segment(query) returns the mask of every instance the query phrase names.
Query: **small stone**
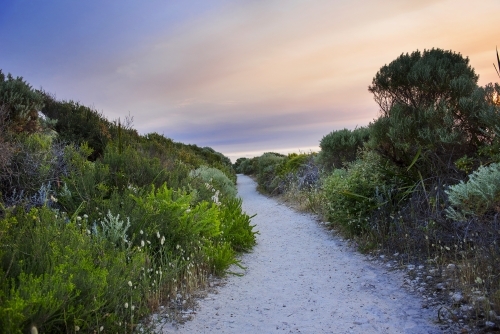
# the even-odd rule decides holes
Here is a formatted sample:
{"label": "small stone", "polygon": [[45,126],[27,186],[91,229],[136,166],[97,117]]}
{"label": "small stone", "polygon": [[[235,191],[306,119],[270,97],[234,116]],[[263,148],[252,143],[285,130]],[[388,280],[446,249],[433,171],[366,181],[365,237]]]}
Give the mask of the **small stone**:
{"label": "small stone", "polygon": [[392,255],[396,257],[399,256],[399,253],[395,253],[396,254]]}
{"label": "small stone", "polygon": [[425,268],[424,265],[419,265],[418,268],[419,270],[423,270]]}
{"label": "small stone", "polygon": [[480,302],[481,303],[486,301],[487,300],[485,296],[480,296],[475,298],[476,302]]}
{"label": "small stone", "polygon": [[494,310],[490,310],[489,313],[490,318],[495,318],[496,320],[497,316],[497,315],[495,311]]}
{"label": "small stone", "polygon": [[448,264],[447,268],[446,266],[447,271],[448,271],[452,272],[456,270],[456,265],[454,264]]}
{"label": "small stone", "polygon": [[474,308],[470,305],[465,304],[461,306],[460,309],[463,312],[468,312],[472,310]]}
{"label": "small stone", "polygon": [[436,285],[436,289],[439,290],[443,290],[445,289],[445,285],[443,283],[439,283]]}
{"label": "small stone", "polygon": [[415,269],[415,265],[409,264],[408,266],[407,264],[407,268],[410,272],[411,271]]}
{"label": "small stone", "polygon": [[485,326],[490,327],[495,327],[495,323],[490,321],[486,321],[485,324]]}
{"label": "small stone", "polygon": [[452,300],[456,303],[458,303],[462,301],[463,299],[463,297],[461,293],[457,292],[458,293],[454,293],[451,297]]}

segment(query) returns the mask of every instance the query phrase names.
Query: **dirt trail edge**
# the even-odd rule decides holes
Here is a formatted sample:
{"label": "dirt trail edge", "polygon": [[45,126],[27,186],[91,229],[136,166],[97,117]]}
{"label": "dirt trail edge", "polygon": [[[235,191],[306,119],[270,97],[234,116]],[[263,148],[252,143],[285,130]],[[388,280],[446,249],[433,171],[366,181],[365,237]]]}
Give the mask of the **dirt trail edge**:
{"label": "dirt trail edge", "polygon": [[361,255],[348,249],[343,241],[321,227],[311,215],[299,213],[260,194],[255,190],[256,184],[250,177],[238,175],[238,191],[243,200],[243,208],[250,215],[257,213],[252,222],[260,232],[253,252],[242,256],[242,262],[247,269],[242,277],[228,276],[227,284],[219,288],[217,294],[211,294],[199,302],[199,307],[192,320],[176,328],[171,324],[162,325],[160,333],[355,333],[442,333],[431,321],[436,318],[436,312],[422,308],[418,297],[408,294],[401,286],[403,281],[401,272],[388,272],[367,260]]}

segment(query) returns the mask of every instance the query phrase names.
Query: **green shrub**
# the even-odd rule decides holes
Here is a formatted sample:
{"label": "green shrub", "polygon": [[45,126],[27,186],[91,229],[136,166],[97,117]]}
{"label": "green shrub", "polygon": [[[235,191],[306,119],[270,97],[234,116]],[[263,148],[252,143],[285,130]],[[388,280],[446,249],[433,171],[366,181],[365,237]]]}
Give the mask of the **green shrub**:
{"label": "green shrub", "polygon": [[78,210],[82,205],[90,207],[98,207],[104,199],[110,197],[113,189],[110,183],[110,175],[109,166],[99,163],[90,162],[86,159],[91,153],[91,149],[84,144],[80,147],[68,146],[65,148],[64,159],[67,165],[68,172],[67,176],[63,177],[57,192],[57,198],[59,206],[65,211],[72,214]]}
{"label": "green shrub", "polygon": [[39,131],[38,112],[43,106],[43,99],[41,94],[32,89],[30,85],[24,81],[22,77],[15,78],[9,73],[6,77],[0,69],[0,103],[8,114],[5,120],[7,124],[7,130],[16,133],[26,132],[33,133]]}
{"label": "green shrub", "polygon": [[477,157],[478,148],[491,141],[491,131],[486,130],[492,126],[482,120],[481,114],[491,107],[485,97],[485,92],[477,86],[478,77],[469,64],[469,60],[454,52],[434,49],[421,52],[417,51],[410,54],[403,54],[388,65],[383,66],[376,75],[369,89],[374,95],[375,100],[380,106],[382,114],[371,126],[370,147],[392,161],[396,165],[403,168],[415,165],[411,171],[416,181],[419,177],[418,171],[423,178],[453,174],[458,177],[462,172],[450,168],[450,163],[464,156]]}
{"label": "green shrub", "polygon": [[[162,245],[163,252],[171,257],[198,259],[197,265],[202,266],[206,265],[217,274],[222,274],[233,264],[237,263],[235,256],[235,252],[247,250],[255,244],[255,233],[250,223],[250,217],[241,211],[241,199],[230,199],[219,205],[206,201],[199,202],[193,206],[192,195],[181,191],[174,191],[164,186],[141,197],[132,196],[137,203],[132,220],[137,222],[130,227],[130,232],[134,237],[134,243],[139,246],[142,236],[141,230],[146,235],[155,235],[164,237]],[[160,239],[153,236],[150,247],[153,251],[159,249]],[[228,244],[231,249],[231,253],[226,249]],[[160,260],[154,255],[153,260]]]}
{"label": "green shrub", "polygon": [[254,164],[254,160],[246,158],[244,158],[244,159],[240,164],[238,168],[237,172],[247,175],[251,175],[255,173]]}
{"label": "green shrub", "polygon": [[264,154],[257,158],[257,180],[258,184],[264,191],[269,192],[273,191],[277,185],[276,183],[273,183],[277,175],[279,166],[288,158],[284,157],[286,156],[276,153],[269,152]]}
{"label": "green shrub", "polygon": [[240,158],[238,158],[233,165],[233,169],[237,172],[235,173],[243,173],[240,167],[240,166],[245,160],[249,160],[248,158],[242,157]]}
{"label": "green shrub", "polygon": [[213,201],[217,196],[217,202],[227,199],[232,199],[236,197],[237,193],[236,187],[233,181],[230,180],[223,172],[218,169],[205,166],[201,166],[195,170],[191,171],[189,175],[191,187],[196,190],[197,200]]}
{"label": "green shrub", "polygon": [[50,200],[51,196],[55,194],[55,189],[62,178],[68,172],[62,157],[64,150],[63,146],[59,143],[55,142],[51,136],[39,133],[29,135],[25,134],[19,134],[10,142],[9,163],[4,170],[0,172],[0,191],[3,200],[8,206],[21,205],[27,208],[48,204],[52,204]]}
{"label": "green shrub", "polygon": [[114,245],[119,248],[127,248],[128,244],[128,239],[127,232],[130,226],[130,220],[127,216],[127,223],[120,219],[120,215],[113,216],[109,210],[106,216],[100,220],[100,225],[101,232],[103,237]]}
{"label": "green shrub", "polygon": [[347,169],[337,169],[329,176],[324,180],[325,211],[331,224],[339,226],[345,230],[351,235],[359,235],[369,230],[369,221],[371,214],[378,206],[376,196],[376,190],[384,184],[383,175],[377,172],[380,165],[380,158],[373,152],[364,153],[363,159],[347,164]]}
{"label": "green shrub", "polygon": [[242,211],[242,200],[239,198],[234,198],[225,202],[221,209],[220,219],[221,219],[221,237],[230,244],[231,248],[237,252],[249,251],[256,243],[255,235],[257,232],[253,230],[254,226],[250,224],[252,217],[249,216]]}
{"label": "green shrub", "polygon": [[122,190],[130,185],[137,187],[146,187],[152,184],[158,187],[167,181],[167,175],[168,171],[161,164],[159,159],[155,157],[149,157],[142,155],[140,151],[133,147],[129,146],[120,149],[116,143],[110,143],[105,150],[102,158],[99,163],[105,165],[109,168],[109,179],[107,183],[119,190]]}
{"label": "green shrub", "polygon": [[94,160],[101,157],[108,142],[112,139],[111,130],[113,126],[103,115],[94,109],[79,104],[73,101],[56,101],[53,97],[46,93],[42,93],[43,95],[44,106],[41,110],[43,114],[51,119],[56,120],[55,129],[60,139],[68,143],[72,143],[79,146],[85,143],[93,150],[89,159]]}
{"label": "green shrub", "polygon": [[123,303],[132,298],[137,304],[137,315],[144,314],[145,306],[140,297],[141,289],[133,290],[127,289],[127,280],[138,281],[141,273],[140,268],[144,266],[144,259],[142,255],[119,250],[106,240],[94,237],[85,219],[68,220],[67,216],[51,209],[44,207],[26,213],[21,210],[9,214],[1,223],[9,228],[2,237],[2,242],[7,242],[10,247],[2,255],[2,267],[3,297],[0,306],[0,333],[22,333],[34,324],[40,332],[74,332],[76,325],[84,332],[98,331],[101,325],[110,330],[119,330],[117,319],[123,318]]}
{"label": "green shrub", "polygon": [[472,218],[482,218],[487,215],[500,211],[500,164],[495,163],[488,166],[482,166],[471,174],[466,182],[462,181],[456,185],[450,186],[446,192],[451,206],[446,209],[448,218],[458,221],[465,221]]}
{"label": "green shrub", "polygon": [[280,164],[276,169],[277,175],[281,176],[285,176],[290,173],[294,173],[298,171],[304,164],[306,164],[309,158],[309,155],[304,153],[300,154],[292,153],[285,157],[287,158],[282,160]]}
{"label": "green shrub", "polygon": [[322,166],[328,170],[331,170],[335,168],[341,168],[344,164],[356,160],[357,154],[359,150],[369,138],[369,128],[363,127],[351,131],[351,130],[346,129],[334,131],[322,138],[320,142],[321,151],[318,157],[318,159]]}

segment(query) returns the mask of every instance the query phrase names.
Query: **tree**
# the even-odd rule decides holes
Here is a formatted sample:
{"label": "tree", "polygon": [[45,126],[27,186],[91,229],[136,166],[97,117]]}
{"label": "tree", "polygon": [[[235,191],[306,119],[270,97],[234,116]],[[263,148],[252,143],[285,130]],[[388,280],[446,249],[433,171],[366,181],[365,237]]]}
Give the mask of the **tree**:
{"label": "tree", "polygon": [[383,66],[375,76],[368,90],[374,94],[374,98],[381,108],[381,116],[372,124],[370,146],[397,165],[408,168],[414,164],[423,176],[440,175],[454,168],[454,162],[464,156],[476,156],[479,147],[492,141],[486,130],[490,126],[482,121],[482,112],[491,107],[485,97],[485,91],[477,86],[478,77],[469,64],[469,60],[458,53],[436,49],[431,49],[402,55],[388,65]]}
{"label": "tree", "polygon": [[468,58],[464,58],[458,53],[436,49],[430,49],[422,53],[418,50],[410,54],[403,54],[388,65],[383,66],[376,75],[368,89],[374,96],[375,101],[379,104],[384,116],[388,116],[392,108],[397,104],[410,107],[416,110],[436,106],[441,103],[445,103],[450,106],[457,106],[460,98],[471,94],[477,86],[478,77],[470,66]]}

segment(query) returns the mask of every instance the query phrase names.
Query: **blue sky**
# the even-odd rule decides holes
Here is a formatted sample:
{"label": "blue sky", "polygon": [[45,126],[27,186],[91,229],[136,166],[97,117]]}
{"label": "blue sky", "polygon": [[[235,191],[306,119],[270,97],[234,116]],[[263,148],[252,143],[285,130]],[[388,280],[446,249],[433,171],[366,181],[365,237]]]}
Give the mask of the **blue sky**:
{"label": "blue sky", "polygon": [[458,52],[468,57],[479,76],[481,85],[498,80],[492,64],[495,58],[495,46],[500,43],[498,28],[499,0],[485,0],[475,2],[460,0],[382,0],[376,1],[348,0],[159,1],[108,1],[2,0],[0,4],[0,69],[15,76],[22,76],[35,87],[54,94],[58,99],[73,100],[95,108],[112,120],[129,115],[134,116],[134,126],[142,133],[157,132],[177,141],[211,147],[234,159],[241,156],[255,156],[267,151],[290,152],[317,150],[320,139],[333,130],[366,125],[378,115],[378,108],[367,89],[378,69],[403,53],[437,47]]}

